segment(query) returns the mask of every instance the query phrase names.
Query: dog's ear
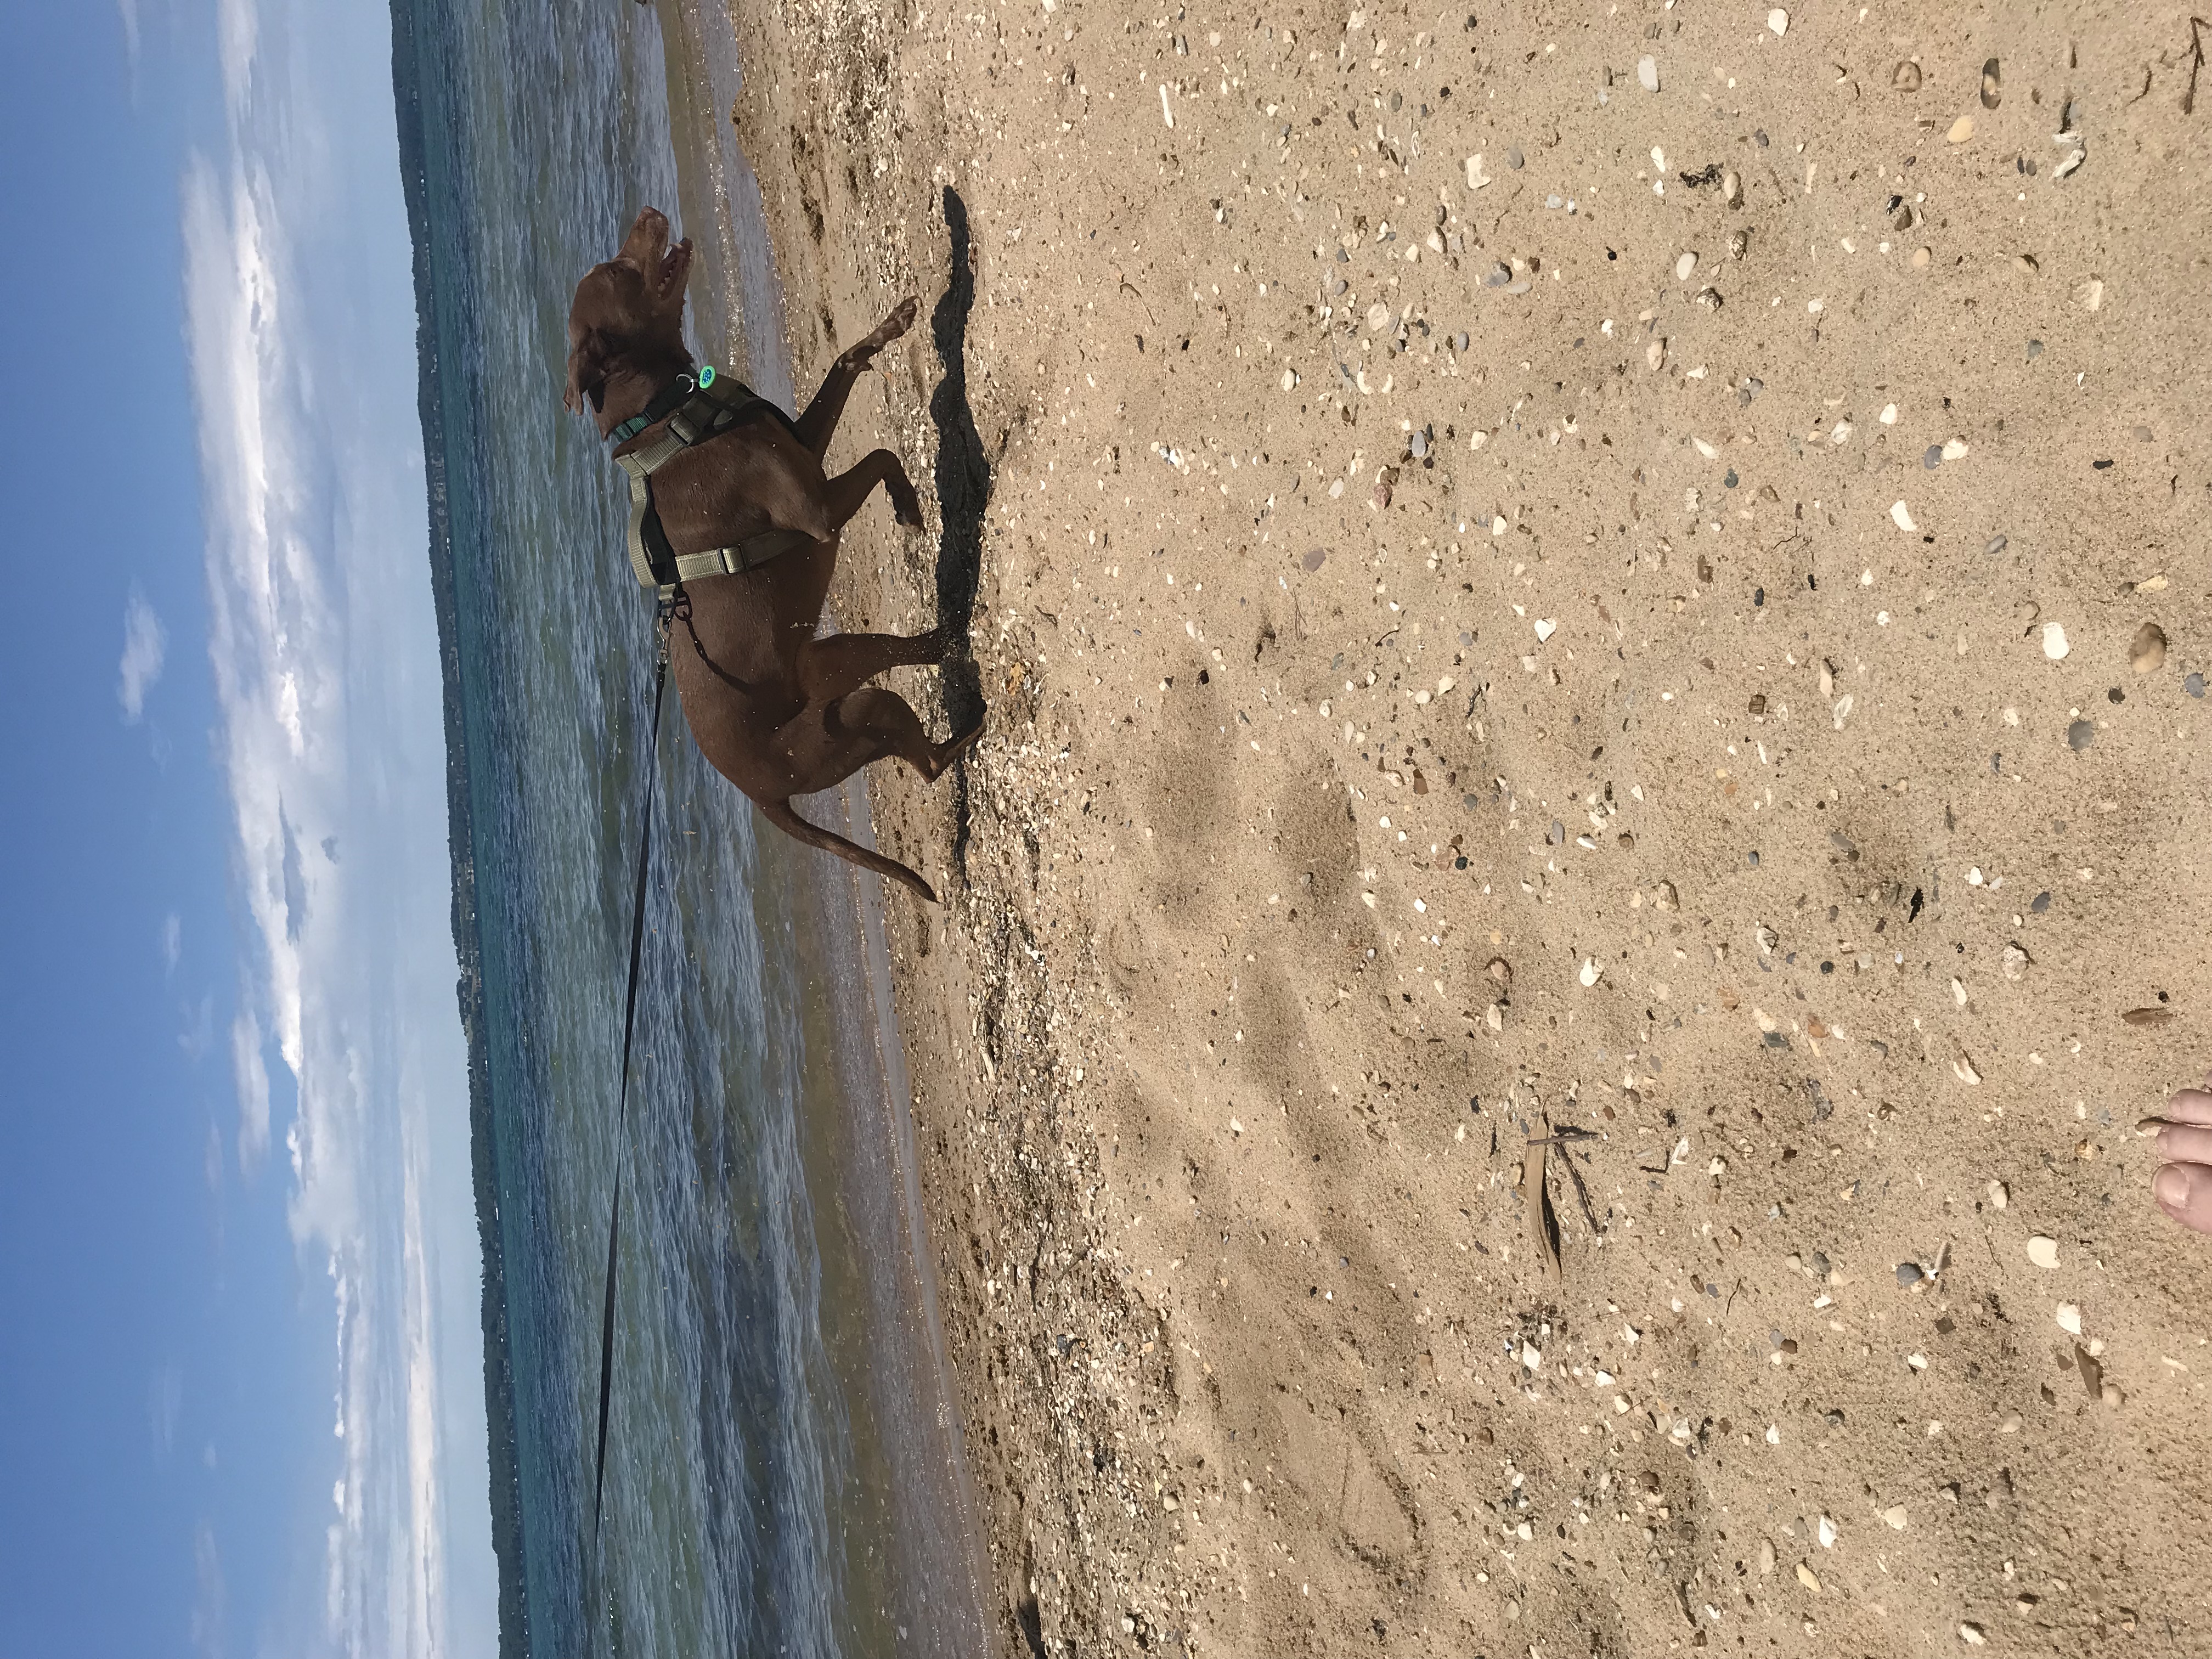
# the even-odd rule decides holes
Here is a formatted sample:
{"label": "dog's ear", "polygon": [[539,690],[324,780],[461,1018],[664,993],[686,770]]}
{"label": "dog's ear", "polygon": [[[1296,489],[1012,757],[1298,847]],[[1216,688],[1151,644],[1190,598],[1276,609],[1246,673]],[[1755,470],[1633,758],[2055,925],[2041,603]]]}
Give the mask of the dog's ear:
{"label": "dog's ear", "polygon": [[611,361],[605,336],[597,328],[588,328],[576,339],[568,354],[565,406],[573,413],[585,413],[587,398],[593,410],[598,408]]}

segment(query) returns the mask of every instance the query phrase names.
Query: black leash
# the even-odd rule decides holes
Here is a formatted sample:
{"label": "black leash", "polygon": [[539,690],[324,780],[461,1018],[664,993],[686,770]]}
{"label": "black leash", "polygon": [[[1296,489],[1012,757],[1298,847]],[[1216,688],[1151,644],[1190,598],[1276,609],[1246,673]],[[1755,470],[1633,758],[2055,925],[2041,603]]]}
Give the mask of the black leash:
{"label": "black leash", "polygon": [[759,689],[739,679],[724,669],[707,653],[693,623],[691,597],[680,580],[675,585],[665,614],[666,618],[684,625],[702,664],[726,684],[748,696],[756,695]]}
{"label": "black leash", "polygon": [[635,1018],[645,924],[645,902],[650,858],[652,817],[659,725],[668,663],[670,609],[665,605],[656,621],[657,644],[652,734],[647,751],[641,838],[633,898],[633,922],[625,1004],[617,1117],[617,1175],[610,1225],[602,1328],[602,1364],[599,1380],[593,1522],[593,1539],[596,1545],[602,1506],[611,1397],[612,1346],[615,1329],[617,1272],[623,1177],[627,1145],[626,1115]]}

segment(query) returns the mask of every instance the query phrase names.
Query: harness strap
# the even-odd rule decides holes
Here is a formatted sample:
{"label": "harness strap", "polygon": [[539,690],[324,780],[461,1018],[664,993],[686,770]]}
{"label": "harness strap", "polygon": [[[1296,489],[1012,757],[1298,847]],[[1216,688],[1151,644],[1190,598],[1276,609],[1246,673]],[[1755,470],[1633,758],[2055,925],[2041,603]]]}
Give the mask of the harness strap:
{"label": "harness strap", "polygon": [[802,532],[773,528],[736,544],[692,554],[676,556],[673,562],[679,583],[707,575],[738,574],[757,568],[813,539]]}
{"label": "harness strap", "polygon": [[669,543],[652,501],[651,475],[684,450],[700,445],[759,412],[772,415],[796,435],[796,428],[787,413],[736,380],[703,365],[696,378],[687,374],[656,397],[644,413],[620,424],[610,436],[623,441],[664,418],[668,428],[658,441],[614,458],[629,478],[631,503],[626,542],[634,574],[641,586],[656,590],[665,601],[682,582],[708,575],[738,574],[755,569],[813,539],[801,532],[775,527],[727,546],[678,555]]}

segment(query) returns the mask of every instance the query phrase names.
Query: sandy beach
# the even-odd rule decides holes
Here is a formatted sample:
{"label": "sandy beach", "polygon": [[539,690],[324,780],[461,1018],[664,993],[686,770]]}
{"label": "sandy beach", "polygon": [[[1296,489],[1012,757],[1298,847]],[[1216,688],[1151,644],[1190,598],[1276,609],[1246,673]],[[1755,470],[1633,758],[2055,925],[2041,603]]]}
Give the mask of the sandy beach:
{"label": "sandy beach", "polygon": [[894,447],[930,503],[932,534],[902,532],[877,502],[847,530],[836,609],[846,628],[921,630],[979,549],[969,666],[895,678],[933,724],[980,689],[989,726],[958,780],[871,775],[876,841],[936,884],[944,905],[883,900],[931,1246],[988,1549],[997,1651],[1644,1656],[1690,1648],[1861,1655],[2212,1651],[2207,1246],[2155,1212],[2136,1122],[2212,1058],[2200,945],[2206,929],[2208,108],[2185,9],[1724,7],[1121,14],[1074,0],[978,13],[812,0],[732,20],[747,81],[732,128],[760,180],[799,392],[908,292],[926,318],[854,397],[832,462]]}

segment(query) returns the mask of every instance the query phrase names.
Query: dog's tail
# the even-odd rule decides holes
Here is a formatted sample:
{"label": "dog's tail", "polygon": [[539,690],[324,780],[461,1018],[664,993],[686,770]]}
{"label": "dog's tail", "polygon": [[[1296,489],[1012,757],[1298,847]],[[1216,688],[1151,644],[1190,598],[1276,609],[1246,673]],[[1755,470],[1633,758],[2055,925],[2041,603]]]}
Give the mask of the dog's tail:
{"label": "dog's tail", "polygon": [[904,884],[928,902],[938,902],[934,890],[922,877],[905,865],[867,849],[799,817],[788,800],[760,803],[762,811],[773,824],[799,842],[824,850],[852,863]]}

